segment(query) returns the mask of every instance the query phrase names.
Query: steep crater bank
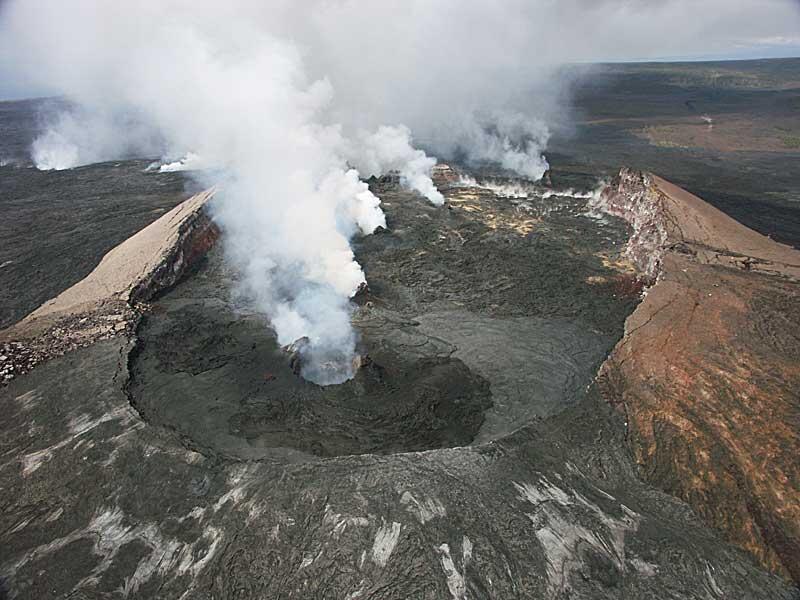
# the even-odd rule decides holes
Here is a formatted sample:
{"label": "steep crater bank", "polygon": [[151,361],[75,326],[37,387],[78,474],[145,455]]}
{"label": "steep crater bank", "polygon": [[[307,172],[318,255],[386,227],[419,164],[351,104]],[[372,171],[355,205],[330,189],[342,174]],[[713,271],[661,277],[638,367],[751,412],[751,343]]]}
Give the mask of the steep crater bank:
{"label": "steep crater bank", "polygon": [[206,204],[213,195],[213,189],[191,197],[107,253],[89,275],[45,303],[14,325],[0,332],[2,359],[0,363],[0,384],[6,383],[51,358],[114,336],[132,333],[147,302],[159,293],[173,286],[216,242],[220,231],[205,212]]}
{"label": "steep crater bank", "polygon": [[653,284],[642,303],[626,322],[625,335],[600,371],[599,380],[607,400],[625,412],[631,449],[645,479],[688,502],[706,522],[722,531],[731,542],[751,552],[762,565],[800,583],[800,399],[800,283],[800,252],[753,232],[691,194],[654,175],[623,169],[600,197],[599,207],[632,223],[634,231],[626,252],[645,278]]}

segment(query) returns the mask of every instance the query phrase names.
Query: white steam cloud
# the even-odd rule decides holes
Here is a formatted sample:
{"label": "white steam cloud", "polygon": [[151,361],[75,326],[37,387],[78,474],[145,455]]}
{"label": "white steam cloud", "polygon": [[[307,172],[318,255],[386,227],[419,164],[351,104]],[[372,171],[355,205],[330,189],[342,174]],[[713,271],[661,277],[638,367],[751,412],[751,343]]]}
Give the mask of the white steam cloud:
{"label": "white steam cloud", "polygon": [[59,170],[134,155],[157,155],[161,150],[160,136],[137,120],[131,113],[115,112],[100,104],[89,109],[78,106],[73,107],[69,110],[62,109],[45,115],[44,132],[34,141],[31,152],[33,162],[40,170]]}
{"label": "white steam cloud", "polygon": [[307,337],[304,377],[324,384],[350,378],[357,339],[350,324],[350,299],[365,279],[349,241],[386,225],[379,201],[360,179],[396,170],[403,184],[439,206],[444,199],[429,177],[436,160],[413,145],[412,137],[428,151],[467,162],[493,162],[535,181],[548,169],[543,153],[550,134],[547,125],[563,120],[564,92],[569,83],[557,74],[565,62],[635,58],[738,47],[748,39],[792,34],[799,10],[793,0],[709,0],[700,12],[692,1],[551,0],[387,0],[370,2],[351,0],[140,0],[120,3],[101,0],[7,0],[0,4],[0,71],[9,72],[9,80],[69,98],[72,108],[54,115],[31,151],[39,168],[56,169],[131,156],[161,157],[160,171],[190,170],[205,184],[219,184],[215,215],[224,230],[227,255],[242,274],[243,290],[268,315],[282,345]]}
{"label": "white steam cloud", "polygon": [[436,205],[444,205],[444,197],[435,187],[431,179],[431,173],[437,159],[427,156],[423,151],[412,148],[410,130],[404,126],[382,126],[374,133],[360,135],[352,159],[361,174],[366,176],[377,175],[392,171],[399,172],[401,183],[418,192]]}

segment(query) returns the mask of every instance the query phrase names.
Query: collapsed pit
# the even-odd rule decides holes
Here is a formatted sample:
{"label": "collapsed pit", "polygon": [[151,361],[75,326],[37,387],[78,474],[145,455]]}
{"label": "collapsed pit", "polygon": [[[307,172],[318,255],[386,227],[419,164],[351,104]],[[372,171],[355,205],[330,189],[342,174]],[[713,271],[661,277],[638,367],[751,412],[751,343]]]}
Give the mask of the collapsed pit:
{"label": "collapsed pit", "polygon": [[223,248],[213,248],[193,273],[155,300],[137,330],[137,346],[129,360],[131,402],[148,422],[176,432],[187,445],[205,454],[244,460],[304,461],[345,455],[398,453],[479,444],[504,437],[535,419],[549,417],[580,401],[598,368],[621,334],[624,320],[640,300],[625,284],[632,276],[619,265],[627,235],[625,225],[612,219],[600,221],[589,215],[586,197],[532,195],[522,201],[495,196],[489,189],[449,189],[449,207],[436,209],[391,181],[371,182],[383,201],[390,229],[357,241],[353,247],[371,287],[359,296],[354,322],[360,341],[359,354],[370,357],[350,381],[321,387],[298,376],[289,351],[280,347],[264,316],[235,300],[236,275],[223,259]]}
{"label": "collapsed pit", "polygon": [[148,421],[176,431],[200,451],[241,459],[299,459],[357,454],[417,451],[470,444],[479,429],[492,402],[488,383],[468,369],[461,360],[444,357],[415,357],[378,347],[369,349],[370,360],[347,382],[323,387],[306,381],[293,372],[289,355],[281,348],[261,315],[236,310],[227,300],[228,288],[220,283],[230,277],[219,250],[214,249],[197,272],[154,303],[153,311],[142,321],[138,333],[138,348],[131,360],[130,394],[134,405]]}

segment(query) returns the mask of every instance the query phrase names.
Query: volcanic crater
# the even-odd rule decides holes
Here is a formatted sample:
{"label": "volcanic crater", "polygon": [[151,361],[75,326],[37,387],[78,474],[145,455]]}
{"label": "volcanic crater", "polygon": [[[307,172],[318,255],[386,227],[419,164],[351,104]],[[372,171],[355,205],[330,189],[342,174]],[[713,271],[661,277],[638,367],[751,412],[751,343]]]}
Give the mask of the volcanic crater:
{"label": "volcanic crater", "polygon": [[438,181],[450,201],[447,209],[437,209],[405,191],[392,176],[371,181],[372,189],[382,197],[390,228],[356,242],[356,253],[371,285],[357,297],[354,318],[363,364],[351,381],[322,387],[294,374],[289,355],[279,344],[265,319],[237,292],[236,274],[225,264],[223,244],[215,248],[176,286],[158,297],[137,328],[137,348],[129,357],[130,381],[127,389],[133,405],[148,422],[174,430],[192,448],[208,454],[246,460],[303,461],[342,455],[409,452],[466,445],[494,440],[537,418],[553,415],[580,400],[597,369],[621,333],[623,321],[635,305],[638,291],[620,256],[627,236],[621,222],[591,215],[586,194],[558,195],[541,188],[515,189],[514,198],[502,196],[504,185],[454,179],[450,183]]}
{"label": "volcanic crater", "polygon": [[[5,365],[34,357],[1,391],[9,409],[4,444],[21,458],[5,464],[11,484],[0,493],[9,510],[3,516],[13,562],[0,564],[1,585],[34,599],[76,588],[117,591],[123,578],[136,581],[139,597],[181,597],[201,588],[218,598],[240,589],[246,597],[329,597],[366,589],[367,598],[446,597],[450,574],[462,573],[471,597],[642,598],[664,590],[673,597],[694,598],[697,590],[746,590],[742,597],[794,598],[787,585],[752,562],[772,554],[713,521],[732,507],[682,493],[685,453],[640,453],[652,414],[666,399],[637,394],[651,384],[663,391],[671,376],[651,382],[652,364],[633,368],[647,358],[648,324],[656,313],[669,321],[657,330],[670,337],[687,322],[681,315],[654,307],[684,271],[669,266],[688,242],[703,269],[733,271],[749,281],[793,258],[762,237],[734,231],[737,238],[750,240],[764,252],[717,251],[684,228],[679,245],[669,229],[663,237],[644,235],[686,208],[682,221],[731,226],[692,197],[684,197],[653,176],[624,171],[597,196],[594,176],[562,173],[555,177],[562,192],[480,171],[465,175],[440,166],[437,183],[448,203],[435,208],[391,177],[369,181],[386,210],[388,230],[353,241],[370,286],[356,295],[352,318],[359,337],[360,370],[347,383],[321,387],[298,377],[291,353],[280,347],[261,312],[239,293],[236,274],[225,259],[225,238],[208,218],[209,193],[194,195],[106,254],[92,273],[3,332]],[[777,572],[792,559],[793,547],[765,535],[778,559],[761,563]],[[642,302],[641,283],[651,255],[657,256],[656,282]],[[678,461],[641,480],[642,459]],[[791,350],[793,340],[770,333],[780,327],[771,319],[761,329]],[[54,560],[70,577],[40,576]],[[681,497],[697,509],[699,516],[657,487]],[[664,242],[643,255],[634,251],[653,240]],[[708,523],[752,556],[721,540]],[[729,438],[745,439],[737,424]],[[716,288],[701,299],[716,302]],[[776,492],[792,493],[791,481]],[[676,420],[686,408],[674,406]]]}

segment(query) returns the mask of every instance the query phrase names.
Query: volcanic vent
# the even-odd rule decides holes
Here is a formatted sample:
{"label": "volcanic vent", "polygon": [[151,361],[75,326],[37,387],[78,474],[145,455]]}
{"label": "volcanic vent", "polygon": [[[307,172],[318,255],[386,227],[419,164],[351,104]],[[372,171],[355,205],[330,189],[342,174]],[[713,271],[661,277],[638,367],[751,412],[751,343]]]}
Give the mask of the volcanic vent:
{"label": "volcanic vent", "polygon": [[483,422],[485,410],[491,406],[488,383],[455,358],[422,356],[378,346],[368,348],[370,358],[358,371],[355,378],[342,384],[321,387],[293,373],[290,354],[281,348],[261,316],[255,313],[243,313],[229,304],[228,273],[219,250],[213,250],[201,270],[158,301],[139,329],[139,349],[131,359],[131,382],[129,389],[133,403],[148,421],[177,430],[186,441],[204,452],[245,459],[270,458],[278,459],[414,451],[470,444]]}

